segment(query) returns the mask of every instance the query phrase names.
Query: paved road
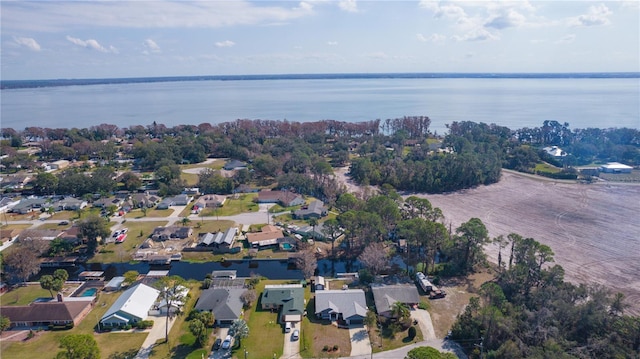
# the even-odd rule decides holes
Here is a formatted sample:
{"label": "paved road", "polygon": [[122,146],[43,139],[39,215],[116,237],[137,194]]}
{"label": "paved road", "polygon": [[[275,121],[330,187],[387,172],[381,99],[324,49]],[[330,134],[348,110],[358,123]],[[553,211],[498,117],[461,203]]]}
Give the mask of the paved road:
{"label": "paved road", "polygon": [[429,340],[416,343],[396,349],[372,354],[343,357],[343,359],[404,359],[409,351],[417,347],[426,346],[430,346],[441,351],[453,352],[455,354],[461,359],[467,359],[467,357],[458,345],[454,342],[438,339],[434,340]]}

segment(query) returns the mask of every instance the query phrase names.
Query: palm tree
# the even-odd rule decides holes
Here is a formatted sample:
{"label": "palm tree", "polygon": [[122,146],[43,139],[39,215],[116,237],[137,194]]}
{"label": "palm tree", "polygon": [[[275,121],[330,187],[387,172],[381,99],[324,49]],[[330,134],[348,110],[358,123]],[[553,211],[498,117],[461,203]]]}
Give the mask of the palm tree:
{"label": "palm tree", "polygon": [[238,347],[240,344],[241,339],[248,337],[249,333],[249,328],[245,320],[241,319],[237,319],[235,320],[234,320],[229,329],[229,334],[233,336],[238,343]]}
{"label": "palm tree", "polygon": [[162,277],[155,283],[155,287],[160,290],[159,298],[166,304],[167,308],[165,328],[165,342],[168,342],[168,329],[169,327],[168,322],[171,312],[171,308],[176,308],[175,313],[179,313],[186,302],[186,295],[184,291],[184,286],[185,280],[178,276],[169,276],[167,277]]}
{"label": "palm tree", "polygon": [[312,236],[315,240],[315,228],[318,224],[318,219],[314,217],[310,217],[308,221],[310,226],[312,226]]}
{"label": "palm tree", "polygon": [[183,226],[187,226],[191,221],[188,217],[183,217],[181,221],[181,222]]}
{"label": "palm tree", "polygon": [[410,314],[409,307],[408,309],[407,305],[401,302],[395,302],[392,306],[391,308],[391,312],[392,316],[397,320],[395,321],[401,322],[408,318],[409,318]]}

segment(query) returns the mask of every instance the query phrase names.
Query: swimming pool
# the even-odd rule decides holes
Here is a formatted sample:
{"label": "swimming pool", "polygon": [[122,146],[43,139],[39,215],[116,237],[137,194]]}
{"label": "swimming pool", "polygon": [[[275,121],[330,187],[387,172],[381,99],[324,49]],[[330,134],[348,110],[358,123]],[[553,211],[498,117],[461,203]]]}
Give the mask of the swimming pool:
{"label": "swimming pool", "polygon": [[84,297],[95,296],[96,292],[97,292],[97,288],[90,288],[86,290],[80,295],[80,297]]}
{"label": "swimming pool", "polygon": [[283,243],[282,246],[283,249],[286,250],[290,250],[294,247],[289,243]]}

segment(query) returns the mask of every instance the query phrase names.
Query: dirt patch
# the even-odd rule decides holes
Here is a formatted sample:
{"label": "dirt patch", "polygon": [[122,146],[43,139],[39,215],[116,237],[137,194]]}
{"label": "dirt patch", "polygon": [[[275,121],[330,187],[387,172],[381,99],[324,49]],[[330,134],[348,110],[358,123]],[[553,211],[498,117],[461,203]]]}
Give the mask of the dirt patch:
{"label": "dirt patch", "polygon": [[[640,211],[640,186],[620,184],[581,184],[537,179],[504,171],[499,183],[449,194],[435,195],[417,195],[429,199],[434,207],[442,209],[446,224],[451,226],[454,231],[456,227],[474,217],[481,219],[489,231],[491,237],[513,233],[532,238],[551,247],[555,254],[555,261],[565,269],[565,279],[575,283],[596,283],[626,294],[630,314],[640,315],[640,221],[638,215]],[[485,249],[490,261],[497,262],[498,246],[488,245]]]}
{"label": "dirt patch", "polygon": [[491,271],[482,271],[471,275],[465,278],[452,278],[441,281],[439,288],[444,289],[447,294],[445,298],[430,300],[424,295],[424,300],[429,302],[430,307],[429,311],[435,332],[437,338],[444,338],[452,327],[459,313],[463,312],[471,297],[475,295],[482,284],[493,279],[495,274]]}

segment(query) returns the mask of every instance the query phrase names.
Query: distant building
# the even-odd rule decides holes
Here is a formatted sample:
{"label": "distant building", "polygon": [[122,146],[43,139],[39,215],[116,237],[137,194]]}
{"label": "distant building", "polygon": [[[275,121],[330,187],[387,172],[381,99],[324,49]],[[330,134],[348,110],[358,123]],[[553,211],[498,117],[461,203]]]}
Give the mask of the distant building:
{"label": "distant building", "polygon": [[247,167],[247,164],[244,162],[237,160],[230,160],[230,161],[226,163],[223,167],[223,169],[229,171],[234,170],[243,169]]}
{"label": "distant building", "polygon": [[258,203],[277,203],[285,207],[289,207],[299,205],[301,205],[305,203],[304,199],[299,195],[295,193],[287,191],[277,191],[263,190],[258,193]]}
{"label": "distant building", "polygon": [[605,173],[631,173],[633,169],[633,167],[629,166],[616,162],[611,162],[604,165],[600,166],[600,170]]}
{"label": "distant building", "polygon": [[546,147],[542,149],[549,155],[555,158],[561,158],[567,156],[567,153],[561,149],[557,146],[549,146],[551,147]]}
{"label": "distant building", "polygon": [[297,219],[307,219],[314,218],[318,219],[327,215],[328,212],[322,201],[318,200],[314,200],[307,206],[295,211],[293,215]]}

